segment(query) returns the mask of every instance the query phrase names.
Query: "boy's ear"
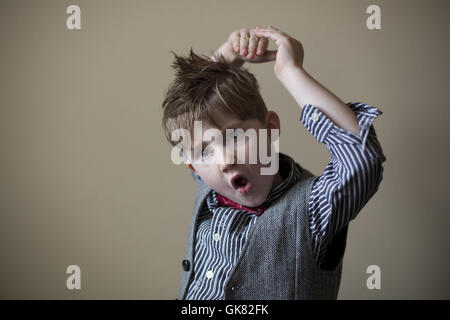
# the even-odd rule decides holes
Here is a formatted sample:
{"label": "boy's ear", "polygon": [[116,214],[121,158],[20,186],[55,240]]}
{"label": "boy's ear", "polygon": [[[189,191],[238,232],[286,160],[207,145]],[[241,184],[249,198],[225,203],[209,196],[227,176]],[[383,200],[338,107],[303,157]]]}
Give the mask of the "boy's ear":
{"label": "boy's ear", "polygon": [[268,131],[269,135],[270,133],[270,129],[276,129],[280,130],[280,120],[276,112],[274,111],[268,111],[266,114],[266,124]]}

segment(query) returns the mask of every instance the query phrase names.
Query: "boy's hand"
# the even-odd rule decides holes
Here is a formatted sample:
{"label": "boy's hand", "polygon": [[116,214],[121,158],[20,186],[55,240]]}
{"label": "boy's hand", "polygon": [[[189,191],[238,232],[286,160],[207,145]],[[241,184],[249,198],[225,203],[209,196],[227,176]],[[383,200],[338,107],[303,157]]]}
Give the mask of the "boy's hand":
{"label": "boy's hand", "polygon": [[267,50],[268,42],[268,38],[260,38],[255,35],[255,29],[251,29],[244,28],[242,29],[236,30],[231,33],[228,39],[214,54],[211,58],[216,61],[215,57],[219,52],[225,57],[228,62],[233,62],[237,60],[242,63],[246,62],[257,63],[265,62],[275,60],[276,54],[276,50]]}
{"label": "boy's hand", "polygon": [[255,35],[262,38],[267,39],[271,39],[275,41],[277,48],[278,49],[273,51],[276,53],[275,58],[276,62],[274,68],[275,73],[279,78],[283,73],[284,71],[289,69],[293,67],[303,69],[303,64],[304,52],[302,44],[297,40],[291,37],[287,34],[278,30],[272,26],[267,27],[255,27]]}

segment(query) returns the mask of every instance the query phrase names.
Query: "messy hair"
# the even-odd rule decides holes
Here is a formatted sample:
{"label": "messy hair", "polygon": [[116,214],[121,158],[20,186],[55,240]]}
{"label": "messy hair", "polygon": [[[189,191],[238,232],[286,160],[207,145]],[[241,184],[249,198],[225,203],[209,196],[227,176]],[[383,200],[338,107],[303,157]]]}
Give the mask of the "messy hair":
{"label": "messy hair", "polygon": [[165,99],[162,104],[163,112],[162,126],[167,140],[174,146],[178,141],[171,141],[171,133],[177,129],[187,129],[192,135],[195,120],[205,121],[219,129],[223,129],[223,123],[217,117],[217,111],[238,116],[243,121],[250,119],[257,119],[264,123],[267,108],[259,92],[259,86],[254,75],[244,68],[237,61],[229,62],[220,54],[216,55],[217,62],[204,55],[196,55],[191,48],[188,57],[180,57],[171,50],[175,57],[172,67],[176,70],[175,78],[168,88]]}

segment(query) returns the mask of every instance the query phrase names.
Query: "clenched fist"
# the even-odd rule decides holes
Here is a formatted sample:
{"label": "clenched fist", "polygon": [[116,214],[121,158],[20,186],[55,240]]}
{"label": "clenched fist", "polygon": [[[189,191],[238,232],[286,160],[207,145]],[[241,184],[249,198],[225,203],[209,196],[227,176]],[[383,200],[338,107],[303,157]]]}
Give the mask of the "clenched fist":
{"label": "clenched fist", "polygon": [[[218,54],[222,54],[229,62],[239,61],[242,63],[246,62],[255,63],[259,63],[271,61],[275,61],[274,71],[278,77],[282,75],[284,71],[290,68],[296,67],[303,68],[304,51],[301,42],[272,26],[267,27],[257,27],[254,29],[243,28],[232,32],[227,40],[214,54],[211,58],[215,61]],[[273,40],[277,46],[277,50],[267,50],[269,38]]]}

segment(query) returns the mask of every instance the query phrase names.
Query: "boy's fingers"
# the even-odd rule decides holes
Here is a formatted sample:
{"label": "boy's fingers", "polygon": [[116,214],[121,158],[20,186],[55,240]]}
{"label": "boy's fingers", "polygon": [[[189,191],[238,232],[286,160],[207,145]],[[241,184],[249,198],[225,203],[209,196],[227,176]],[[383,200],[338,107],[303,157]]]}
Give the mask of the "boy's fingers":
{"label": "boy's fingers", "polygon": [[255,63],[262,63],[276,60],[277,50],[266,50],[263,55],[255,56],[253,59],[249,60],[248,61],[248,62]]}
{"label": "boy's fingers", "polygon": [[280,43],[285,37],[285,35],[278,31],[266,29],[258,29],[254,31],[256,32],[255,33],[258,37],[262,37],[271,39],[275,41],[277,45],[277,47]]}
{"label": "boy's fingers", "polygon": [[259,55],[263,55],[268,46],[268,39],[266,38],[260,38],[259,42],[258,43],[256,54]]}
{"label": "boy's fingers", "polygon": [[248,52],[248,48],[249,40],[250,36],[248,30],[244,30],[246,29],[240,31],[240,53],[242,56],[246,56]]}
{"label": "boy's fingers", "polygon": [[256,49],[259,41],[258,37],[256,37],[253,33],[250,38],[248,53],[248,58],[250,59],[254,58],[254,57],[256,53]]}
{"label": "boy's fingers", "polygon": [[239,52],[240,35],[240,33],[238,32],[236,32],[231,35],[231,38],[233,49],[235,52]]}
{"label": "boy's fingers", "polygon": [[258,26],[254,29],[261,30],[269,30],[278,31],[280,30],[272,26],[265,27],[263,26]]}
{"label": "boy's fingers", "polygon": [[271,61],[276,60],[277,50],[269,50],[265,51],[263,56],[261,57],[266,61]]}

